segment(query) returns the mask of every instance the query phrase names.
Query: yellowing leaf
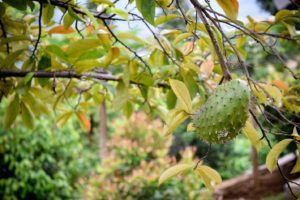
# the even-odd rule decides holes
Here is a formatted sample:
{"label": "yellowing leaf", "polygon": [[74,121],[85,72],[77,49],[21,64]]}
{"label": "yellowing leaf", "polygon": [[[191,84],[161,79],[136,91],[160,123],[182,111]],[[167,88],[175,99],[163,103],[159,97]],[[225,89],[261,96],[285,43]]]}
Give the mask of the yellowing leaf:
{"label": "yellowing leaf", "polygon": [[80,39],[82,40],[78,40],[70,44],[66,52],[67,53],[69,57],[76,57],[82,54],[88,50],[95,48],[101,45],[101,44],[98,39]]}
{"label": "yellowing leaf", "polygon": [[9,128],[15,120],[19,112],[20,105],[19,100],[19,99],[18,95],[15,95],[13,99],[8,106],[4,115],[4,128]]}
{"label": "yellowing leaf", "polygon": [[[291,172],[291,174],[294,173],[300,172],[300,156],[298,153],[298,157],[296,163]],[[299,154],[300,152],[300,144],[297,144],[298,152]]]}
{"label": "yellowing leaf", "polygon": [[217,0],[217,2],[223,10],[225,12],[226,16],[232,19],[236,19],[238,15],[239,5],[238,0]]}
{"label": "yellowing leaf", "polygon": [[158,26],[159,25],[167,22],[180,17],[179,15],[174,14],[170,14],[168,15],[164,15],[157,17],[157,19],[155,21],[155,26]]}
{"label": "yellowing leaf", "polygon": [[288,85],[283,82],[279,80],[273,80],[272,83],[276,86],[284,91],[288,91],[289,89]]}
{"label": "yellowing leaf", "polygon": [[252,85],[253,90],[254,94],[258,99],[260,103],[267,104],[268,104],[271,103],[267,100],[271,98],[276,106],[281,106],[283,96],[281,92],[277,87],[261,83],[257,84],[259,85]]}
{"label": "yellowing leaf", "polygon": [[277,161],[279,156],[284,150],[291,141],[294,141],[291,139],[284,139],[275,145],[270,151],[267,156],[266,161],[266,165],[269,171],[271,172],[275,169]]}
{"label": "yellowing leaf", "polygon": [[198,169],[196,169],[199,175],[202,179],[203,180],[205,185],[208,189],[213,190],[213,189],[216,185],[221,183],[222,181],[222,179],[219,173],[215,170],[210,167],[203,165],[201,165],[196,168]]}
{"label": "yellowing leaf", "polygon": [[257,131],[253,126],[250,120],[251,119],[248,119],[244,128],[243,127],[243,132],[248,139],[249,139],[251,143],[256,149],[258,151],[262,148],[263,144],[262,140],[260,140],[260,137]]}
{"label": "yellowing leaf", "polygon": [[208,61],[204,61],[201,65],[200,67],[200,71],[207,80],[210,76],[214,68],[214,64],[212,60],[206,60]]}
{"label": "yellowing leaf", "polygon": [[128,12],[127,12],[124,10],[113,7],[112,7],[108,9],[108,12],[119,15],[121,17],[126,20],[128,20],[129,16]]}
{"label": "yellowing leaf", "polygon": [[20,107],[21,116],[23,121],[23,122],[27,128],[32,129],[34,125],[33,120],[33,115],[31,111],[29,109],[24,103],[25,102],[21,102]]}
{"label": "yellowing leaf", "polygon": [[183,82],[177,80],[171,79],[169,81],[172,89],[183,107],[183,108],[187,113],[191,114],[193,112],[192,109],[192,103],[190,95],[188,90],[186,86]]}
{"label": "yellowing leaf", "polygon": [[173,177],[179,174],[187,171],[193,168],[193,165],[191,164],[179,164],[177,165],[176,165],[167,169],[167,170],[163,172],[159,178],[159,185]]}
{"label": "yellowing leaf", "polygon": [[61,127],[62,126],[66,123],[71,116],[72,116],[73,112],[67,112],[63,114],[57,119],[57,125]]}
{"label": "yellowing leaf", "polygon": [[174,45],[178,44],[180,42],[185,39],[189,38],[189,37],[193,36],[193,34],[189,32],[187,33],[183,33],[177,36],[174,40]]}
{"label": "yellowing leaf", "polygon": [[86,130],[89,131],[91,129],[91,125],[90,121],[83,112],[79,111],[77,111],[76,114],[81,123]]}
{"label": "yellowing leaf", "polygon": [[54,34],[69,34],[75,32],[75,30],[71,27],[70,27],[66,29],[63,25],[58,25],[60,26],[56,26],[49,30],[48,33],[49,35]]}
{"label": "yellowing leaf", "polygon": [[168,135],[172,133],[180,124],[186,120],[189,116],[186,112],[180,109],[174,109],[169,113],[167,125],[164,130],[164,135]]}

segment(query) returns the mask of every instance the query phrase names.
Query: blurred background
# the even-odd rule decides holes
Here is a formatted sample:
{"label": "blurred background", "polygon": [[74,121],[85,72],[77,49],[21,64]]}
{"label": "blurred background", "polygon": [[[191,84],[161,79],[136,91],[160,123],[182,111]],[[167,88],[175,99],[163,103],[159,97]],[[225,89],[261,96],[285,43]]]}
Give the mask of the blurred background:
{"label": "blurred background", "polygon": [[[162,136],[163,122],[157,118],[151,118],[144,112],[135,112],[128,118],[124,117],[120,112],[113,109],[112,105],[106,104],[108,130],[103,132],[99,123],[104,120],[100,106],[95,109],[89,109],[86,114],[89,118],[89,123],[83,118],[79,123],[78,118],[72,118],[62,126],[57,126],[57,115],[53,112],[50,117],[37,119],[33,130],[28,129],[21,124],[17,124],[13,129],[5,130],[0,127],[0,198],[9,199],[165,199],[213,199],[211,192],[203,190],[204,186],[198,178],[188,174],[185,178],[177,177],[160,186],[157,181],[160,174],[167,168],[183,159],[195,161],[205,155],[209,145],[201,141],[193,132],[186,132],[188,121],[177,129],[172,137]],[[247,172],[251,172],[253,167],[264,164],[268,149],[265,145],[258,156],[254,153],[249,141],[241,135],[232,141],[222,145],[213,145],[205,163],[220,172],[223,180],[229,180]],[[282,71],[277,62],[256,44],[246,46],[248,54],[247,64],[251,66],[265,66],[252,68],[252,75],[258,80],[275,79],[282,76]],[[279,9],[295,9],[295,7],[287,1],[273,0],[252,0],[246,1],[240,0],[239,20],[247,21],[248,14],[257,19],[268,20]],[[287,59],[287,64],[293,68],[298,67],[300,59],[299,50],[293,48],[293,44],[287,41],[281,41],[276,44],[280,53]],[[266,199],[286,199],[283,192],[273,194],[270,188]],[[7,102],[3,100],[0,105],[0,122],[2,120]],[[293,126],[280,124],[273,124],[288,132],[292,132]],[[180,28],[181,24],[170,24],[165,25]],[[275,141],[281,138],[274,136],[270,140]],[[290,116],[295,121],[300,121],[296,116]],[[211,1],[216,9],[221,11],[215,3]],[[90,130],[86,130],[87,123],[91,126]],[[253,155],[257,161],[253,164]],[[135,28],[140,31],[138,23]],[[290,154],[291,150],[284,153]],[[274,111],[269,107],[271,113]]]}

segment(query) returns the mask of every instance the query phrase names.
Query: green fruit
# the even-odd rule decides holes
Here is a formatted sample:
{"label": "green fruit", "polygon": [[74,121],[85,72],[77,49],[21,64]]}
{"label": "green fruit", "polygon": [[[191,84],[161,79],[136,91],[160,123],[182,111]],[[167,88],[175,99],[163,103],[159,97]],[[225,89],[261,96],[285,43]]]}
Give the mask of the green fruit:
{"label": "green fruit", "polygon": [[245,124],[248,117],[248,113],[250,97],[250,91],[247,85],[244,81],[240,80],[233,80],[229,82],[219,86],[207,100],[206,102],[196,114],[193,118],[193,123],[195,128],[195,132],[199,134],[202,139],[210,143],[223,143],[237,136],[239,132]]}

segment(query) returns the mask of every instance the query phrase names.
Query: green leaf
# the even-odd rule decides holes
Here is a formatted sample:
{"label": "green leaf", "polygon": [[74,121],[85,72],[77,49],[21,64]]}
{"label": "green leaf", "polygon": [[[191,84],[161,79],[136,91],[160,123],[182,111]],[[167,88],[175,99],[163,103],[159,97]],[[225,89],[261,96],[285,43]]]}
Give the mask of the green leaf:
{"label": "green leaf", "polygon": [[54,14],[54,8],[56,7],[52,6],[54,5],[48,4],[44,7],[43,8],[43,12],[42,19],[44,24],[48,24],[51,20]]}
{"label": "green leaf", "polygon": [[181,173],[183,173],[187,171],[192,169],[193,168],[193,164],[179,164],[169,168],[163,172],[159,178],[159,185],[173,177]]}
{"label": "green leaf", "polygon": [[66,52],[66,54],[70,57],[74,58],[79,56],[80,55],[84,53],[88,50],[93,49],[100,46],[101,44],[101,42],[97,39],[80,39],[82,40],[78,40],[70,44]]}
{"label": "green leaf", "polygon": [[8,128],[12,125],[16,118],[19,112],[20,105],[19,100],[18,94],[17,96],[16,94],[8,106],[4,115],[4,128]]}
{"label": "green leaf", "polygon": [[0,2],[0,18],[4,16],[6,9],[6,7],[4,3]]}
{"label": "green leaf", "polygon": [[27,6],[27,4],[28,3],[24,2],[24,0],[4,0],[2,1],[13,7],[17,9],[22,11],[26,10]]}
{"label": "green leaf", "polygon": [[167,124],[164,129],[164,135],[168,135],[172,133],[178,126],[186,120],[189,116],[184,110],[180,109],[176,108],[178,109],[173,109],[173,110],[169,112],[167,122]]}
{"label": "green leaf", "polygon": [[154,25],[155,9],[155,1],[153,0],[136,0],[136,6],[137,8],[141,13],[145,20],[153,25]]}
{"label": "green leaf", "polygon": [[69,12],[65,14],[63,21],[64,28],[67,29],[73,24],[75,19],[69,14]]}
{"label": "green leaf", "polygon": [[33,116],[32,112],[29,109],[24,103],[25,102],[21,102],[20,107],[21,116],[23,121],[23,122],[27,128],[32,129],[34,127]]}
{"label": "green leaf", "polygon": [[177,97],[179,101],[180,101],[183,108],[187,113],[191,114],[193,112],[192,107],[192,103],[190,95],[188,90],[186,86],[183,82],[177,80],[171,79],[169,81],[172,89]]}
{"label": "green leaf", "polygon": [[72,116],[73,112],[66,112],[62,114],[57,120],[57,122],[56,122],[59,127],[61,127],[68,121],[71,116]]}
{"label": "green leaf", "polygon": [[62,60],[66,62],[68,62],[68,58],[66,54],[59,46],[55,45],[51,45],[47,46],[45,50],[50,54],[51,54]]}
{"label": "green leaf", "polygon": [[253,126],[250,120],[248,118],[248,122],[247,120],[245,127],[243,128],[243,132],[248,139],[250,140],[251,144],[255,147],[257,151],[260,151],[261,147],[262,149],[263,144],[262,140],[261,140],[259,135],[257,131]]}
{"label": "green leaf", "polygon": [[196,168],[198,169],[196,169],[199,175],[202,179],[203,180],[206,187],[212,191],[215,186],[215,185],[220,184],[222,181],[222,179],[219,173],[215,170],[209,167],[204,165],[201,165]]}
{"label": "green leaf", "polygon": [[282,153],[289,143],[293,141],[293,139],[284,139],[275,145],[270,151],[267,156],[266,161],[266,165],[269,171],[271,172],[275,169],[278,158],[281,153]]}
{"label": "green leaf", "polygon": [[192,36],[193,36],[193,34],[189,32],[187,33],[183,33],[177,36],[174,40],[174,45],[178,44],[179,42],[183,40]]}
{"label": "green leaf", "polygon": [[129,19],[129,15],[127,11],[113,7],[112,7],[107,10],[107,11],[114,14],[118,15],[124,19],[127,20]]}
{"label": "green leaf", "polygon": [[151,86],[153,85],[155,80],[154,79],[154,78],[145,72],[141,72],[143,73],[140,73],[137,75],[131,78],[131,80],[137,83],[139,83],[147,86]]}
{"label": "green leaf", "polygon": [[173,109],[175,107],[177,98],[176,97],[176,96],[172,90],[169,90],[167,93],[166,97],[167,101],[166,101],[168,108],[169,109]]}
{"label": "green leaf", "polygon": [[38,68],[39,70],[43,70],[47,68],[51,67],[51,58],[50,58],[47,56],[43,55],[40,60],[38,64]]}

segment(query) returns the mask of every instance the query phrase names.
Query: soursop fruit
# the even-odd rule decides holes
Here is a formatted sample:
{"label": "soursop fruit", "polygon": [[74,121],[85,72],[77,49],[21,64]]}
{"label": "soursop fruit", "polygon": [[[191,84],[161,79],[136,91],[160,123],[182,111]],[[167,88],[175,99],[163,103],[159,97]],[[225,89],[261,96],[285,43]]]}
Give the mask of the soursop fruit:
{"label": "soursop fruit", "polygon": [[200,138],[210,143],[223,143],[237,136],[240,131],[244,126],[248,117],[248,113],[250,98],[250,90],[245,81],[239,80],[233,80],[229,82],[219,86],[216,89],[207,100],[206,102],[194,116],[193,119],[193,123],[195,128],[195,132],[199,134]]}

